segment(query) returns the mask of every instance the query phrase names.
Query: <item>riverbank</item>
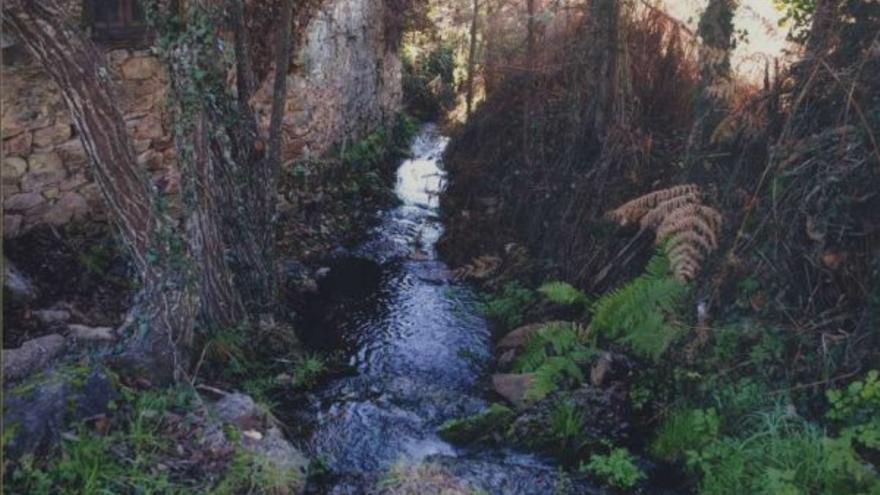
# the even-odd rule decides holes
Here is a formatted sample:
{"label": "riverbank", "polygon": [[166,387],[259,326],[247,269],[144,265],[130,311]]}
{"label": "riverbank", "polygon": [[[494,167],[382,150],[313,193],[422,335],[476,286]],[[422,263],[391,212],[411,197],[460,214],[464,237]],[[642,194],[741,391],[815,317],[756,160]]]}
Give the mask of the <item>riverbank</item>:
{"label": "riverbank", "polygon": [[[397,163],[405,152],[415,127],[402,115],[394,129],[380,130],[340,152],[337,158],[286,165],[279,211],[279,249],[282,255],[283,305],[274,322],[265,322],[245,340],[237,329],[216,329],[198,334],[193,345],[198,351],[186,384],[168,389],[130,380],[109,367],[122,344],[119,329],[125,326],[124,316],[134,294],[127,261],[108,226],[96,223],[37,229],[5,244],[4,309],[4,482],[10,493],[41,493],[49,487],[66,486],[82,490],[156,490],[160,492],[257,489],[275,493],[294,493],[304,487],[308,461],[287,439],[289,428],[271,412],[278,397],[301,393],[337,367],[331,357],[305,351],[294,326],[298,301],[316,289],[316,273],[336,251],[352,244],[375,224],[377,211],[394,203],[392,188]],[[99,474],[89,471],[94,464],[103,466]],[[204,475],[194,479],[192,470],[200,470]]]}

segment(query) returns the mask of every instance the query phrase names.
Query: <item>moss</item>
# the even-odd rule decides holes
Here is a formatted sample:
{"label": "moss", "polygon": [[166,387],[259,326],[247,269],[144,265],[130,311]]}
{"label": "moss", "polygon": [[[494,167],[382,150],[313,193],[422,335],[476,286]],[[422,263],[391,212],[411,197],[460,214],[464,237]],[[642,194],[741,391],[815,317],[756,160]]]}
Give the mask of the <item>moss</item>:
{"label": "moss", "polygon": [[514,412],[506,406],[498,403],[493,403],[490,407],[472,416],[447,421],[439,427],[438,432],[441,437],[453,443],[470,443],[486,439],[507,428],[514,418]]}

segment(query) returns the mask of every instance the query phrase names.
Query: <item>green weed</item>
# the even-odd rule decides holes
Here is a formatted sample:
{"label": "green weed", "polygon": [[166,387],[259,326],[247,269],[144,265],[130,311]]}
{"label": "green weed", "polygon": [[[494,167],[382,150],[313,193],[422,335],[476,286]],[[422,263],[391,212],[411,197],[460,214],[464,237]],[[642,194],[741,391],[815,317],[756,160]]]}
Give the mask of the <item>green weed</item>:
{"label": "green weed", "polygon": [[624,489],[631,489],[641,480],[645,478],[645,475],[640,468],[636,465],[632,456],[628,450],[624,448],[614,448],[608,455],[595,454],[591,456],[589,462],[581,465],[581,471],[586,472],[598,477],[611,486]]}

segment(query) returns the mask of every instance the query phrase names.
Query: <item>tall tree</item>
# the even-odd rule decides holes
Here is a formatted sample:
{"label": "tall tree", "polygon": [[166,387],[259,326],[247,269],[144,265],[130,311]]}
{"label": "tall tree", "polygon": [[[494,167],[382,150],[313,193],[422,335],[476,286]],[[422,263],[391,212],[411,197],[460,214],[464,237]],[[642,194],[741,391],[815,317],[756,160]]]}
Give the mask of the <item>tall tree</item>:
{"label": "tall tree", "polygon": [[699,63],[700,74],[695,105],[695,121],[688,140],[688,148],[689,160],[694,159],[701,149],[705,148],[709,138],[727,111],[729,95],[733,82],[731,76],[731,51],[734,46],[734,25],[733,20],[737,4],[736,0],[710,0],[699,21],[698,34],[700,38]]}
{"label": "tall tree", "polygon": [[258,126],[249,103],[255,87],[241,0],[228,0],[228,12],[236,39],[237,101],[229,96],[226,80],[227,68],[219,51],[218,22],[227,9],[207,1],[188,2],[186,16],[175,16],[168,2],[150,2],[149,16],[154,27],[162,31],[160,48],[168,63],[175,120],[175,138],[185,209],[182,222],[163,210],[167,200],[138,167],[124,121],[114,101],[112,83],[102,53],[71,22],[61,0],[11,0],[3,3],[2,25],[19,37],[62,91],[91,162],[94,175],[143,282],[132,312],[132,335],[122,360],[142,367],[155,379],[166,380],[185,371],[197,315],[203,326],[231,326],[247,319],[254,323],[272,315],[277,288],[274,252],[274,216],[281,157],[283,113],[291,49],[293,0],[282,2],[276,47],[275,80],[267,150],[257,133]]}
{"label": "tall tree", "polygon": [[113,90],[104,58],[91,41],[70,23],[66,11],[58,0],[7,0],[2,7],[2,26],[19,38],[32,56],[38,60],[61,91],[90,161],[93,174],[105,200],[106,206],[119,230],[140,277],[142,287],[132,312],[132,320],[136,323],[126,356],[146,368],[154,378],[165,379],[180,371],[186,353],[181,351],[191,339],[198,297],[192,283],[192,267],[186,242],[176,222],[163,211],[163,199],[137,165],[132,145],[128,137],[124,120],[113,98]]}
{"label": "tall tree", "polygon": [[596,138],[601,138],[611,126],[622,125],[626,122],[629,99],[629,85],[626,61],[626,45],[621,34],[621,0],[592,0],[589,4],[585,22],[587,34],[584,39],[584,75],[586,80],[588,101],[585,121]]}
{"label": "tall tree", "polygon": [[[197,188],[200,182],[211,183],[211,191],[207,193],[219,213],[219,217],[210,221],[217,229],[208,229],[200,237],[205,240],[199,252],[203,263],[218,268],[203,276],[203,321],[214,326],[228,326],[246,317],[254,324],[271,317],[277,298],[277,278],[274,248],[275,238],[275,206],[281,161],[283,112],[286,100],[286,85],[291,56],[293,0],[281,1],[275,50],[276,54],[272,105],[268,135],[265,140],[259,135],[258,124],[250,103],[256,84],[244,7],[241,0],[229,0],[223,5],[207,3],[190,5],[186,24],[180,24],[173,15],[154,4],[154,26],[164,33],[162,50],[169,64],[178,118],[178,153],[184,166],[193,171],[191,184]],[[219,50],[218,29],[225,15],[234,37],[236,85],[237,95],[233,98],[227,90],[226,75],[229,71]],[[207,220],[208,212],[191,205],[200,220]],[[202,153],[191,144],[203,143]],[[230,276],[214,276],[225,271],[231,272]],[[212,230],[220,233],[215,238],[208,235]]]}

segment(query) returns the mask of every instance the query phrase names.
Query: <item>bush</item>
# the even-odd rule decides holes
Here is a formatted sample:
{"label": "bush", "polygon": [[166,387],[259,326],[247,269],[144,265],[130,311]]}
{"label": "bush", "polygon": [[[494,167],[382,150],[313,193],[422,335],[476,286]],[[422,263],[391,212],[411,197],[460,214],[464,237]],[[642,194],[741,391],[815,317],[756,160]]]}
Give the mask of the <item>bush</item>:
{"label": "bush", "polygon": [[293,378],[292,383],[294,387],[301,388],[307,388],[312,387],[327,370],[326,362],[324,358],[317,354],[309,354],[298,360],[293,371]]}
{"label": "bush", "polygon": [[469,443],[486,439],[498,432],[502,431],[514,419],[514,412],[504,404],[493,403],[490,407],[472,416],[448,420],[438,428],[438,434],[445,439],[457,443]]}

